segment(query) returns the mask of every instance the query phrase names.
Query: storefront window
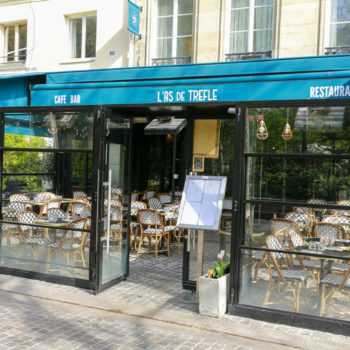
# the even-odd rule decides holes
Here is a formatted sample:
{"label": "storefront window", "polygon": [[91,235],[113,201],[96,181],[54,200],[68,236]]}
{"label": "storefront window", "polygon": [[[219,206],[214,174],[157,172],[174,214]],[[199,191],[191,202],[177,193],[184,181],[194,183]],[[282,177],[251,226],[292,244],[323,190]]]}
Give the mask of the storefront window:
{"label": "storefront window", "polygon": [[2,190],[0,233],[1,245],[0,256],[0,266],[47,274],[87,280],[89,276],[89,248],[91,221],[92,144],[92,132],[93,114],[76,112],[60,113],[41,113],[31,114],[9,113],[4,115],[4,134],[1,152],[1,168]]}
{"label": "storefront window", "polygon": [[350,300],[346,292],[350,270],[349,238],[350,228],[350,170],[349,147],[350,143],[349,130],[349,108],[345,106],[329,106],[325,107],[259,108],[247,110],[245,155],[246,165],[246,191],[244,233],[244,247],[241,251],[241,267],[242,277],[239,303],[318,316],[349,320],[345,313],[350,310]]}

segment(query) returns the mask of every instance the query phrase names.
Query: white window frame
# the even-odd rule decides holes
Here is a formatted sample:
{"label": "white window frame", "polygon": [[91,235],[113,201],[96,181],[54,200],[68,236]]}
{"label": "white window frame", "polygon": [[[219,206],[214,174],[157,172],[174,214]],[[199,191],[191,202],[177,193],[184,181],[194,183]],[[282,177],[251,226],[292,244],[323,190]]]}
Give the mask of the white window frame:
{"label": "white window frame", "polygon": [[331,24],[338,23],[336,24],[346,23],[350,23],[350,21],[342,22],[331,22],[332,1],[330,0],[326,0],[326,5],[325,12],[326,10],[325,19],[325,39],[324,37],[325,48],[331,47],[335,47],[337,46],[331,45],[330,39],[331,40],[330,36],[331,28]]}
{"label": "white window frame", "polygon": [[[86,19],[89,17],[96,17],[96,24],[97,22],[97,14],[91,13],[90,14],[80,15],[70,16],[68,17],[69,31],[69,44],[68,59],[71,60],[92,60],[96,58],[96,51],[94,57],[86,57]],[[72,21],[78,19],[82,19],[82,28],[81,49],[81,57],[73,57],[73,51],[74,53],[73,44],[73,23]],[[97,24],[96,26],[96,34],[95,32],[96,37],[95,46],[97,42]]]}
{"label": "white window frame", "polygon": [[[4,47],[3,53],[4,53],[3,57],[3,61],[6,63],[21,62],[25,62],[26,60],[20,60],[19,57],[19,26],[22,25],[26,25],[27,27],[27,43],[26,47],[21,50],[26,50],[26,58],[27,60],[28,51],[27,49],[28,45],[28,26],[27,21],[19,21],[13,23],[3,24]],[[14,51],[8,52],[8,28],[10,27],[15,27],[15,34]],[[11,53],[15,54],[14,55],[14,60],[12,61],[8,61],[8,55]]]}
{"label": "white window frame", "polygon": [[[255,0],[249,0],[249,12],[248,35],[248,39],[247,48],[246,52],[241,53],[250,53],[254,52],[253,48],[254,42],[254,20],[255,4]],[[225,53],[229,54],[232,53],[230,49],[231,32],[230,30],[232,17],[231,14],[232,9],[231,8],[231,0],[226,0],[226,9],[227,17],[225,28],[225,41],[224,45],[225,49]],[[274,0],[272,22],[272,44],[273,42],[274,33],[275,27],[275,23],[274,18],[275,14],[276,0]],[[273,51],[273,46],[270,50]],[[262,7],[264,6],[259,6]]]}
{"label": "white window frame", "polygon": [[[161,18],[173,17],[172,33],[172,37],[162,37],[162,39],[172,39],[172,52],[170,57],[162,57],[165,58],[172,58],[177,57],[177,39],[180,38],[193,37],[193,21],[192,24],[192,35],[178,35],[178,25],[177,21],[178,17],[178,0],[173,0],[173,15],[161,16]],[[159,40],[157,36],[158,30],[158,0],[153,0],[153,12],[152,16],[155,20],[156,25],[152,26],[152,30],[151,35],[152,39],[151,52],[151,58],[155,59],[162,58],[157,56],[157,44]],[[192,19],[194,15],[193,9],[191,13],[192,15]],[[189,13],[180,15],[186,15],[191,14]],[[193,51],[192,54],[193,56]]]}

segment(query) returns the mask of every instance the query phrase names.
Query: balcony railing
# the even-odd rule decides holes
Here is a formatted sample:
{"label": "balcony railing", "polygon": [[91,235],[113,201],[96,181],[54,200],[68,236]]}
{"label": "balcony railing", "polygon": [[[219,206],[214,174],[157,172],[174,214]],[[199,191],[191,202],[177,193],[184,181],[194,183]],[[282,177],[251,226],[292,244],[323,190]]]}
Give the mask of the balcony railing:
{"label": "balcony railing", "polygon": [[272,51],[267,51],[263,52],[255,52],[235,53],[230,53],[225,55],[225,61],[234,61],[249,60],[264,59],[271,58],[272,56]]}
{"label": "balcony railing", "polygon": [[350,46],[339,46],[335,47],[329,47],[325,48],[325,55],[329,55],[344,54],[350,54]]}
{"label": "balcony railing", "polygon": [[162,58],[158,58],[152,59],[152,64],[153,66],[168,65],[187,64],[190,64],[192,59],[191,56],[185,56],[181,57],[176,57]]}

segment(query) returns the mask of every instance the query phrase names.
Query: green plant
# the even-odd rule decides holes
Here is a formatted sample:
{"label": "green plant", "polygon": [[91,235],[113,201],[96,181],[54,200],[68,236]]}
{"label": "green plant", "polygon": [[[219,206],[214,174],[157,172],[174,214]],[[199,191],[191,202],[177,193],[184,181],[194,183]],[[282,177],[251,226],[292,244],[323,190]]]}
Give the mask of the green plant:
{"label": "green plant", "polygon": [[[208,277],[211,278],[217,279],[221,277],[222,277],[230,272],[230,261],[224,262],[223,260],[225,253],[224,249],[223,251],[222,249],[218,255],[218,261],[213,261],[214,269],[212,270],[208,270]],[[230,253],[226,253],[227,257],[230,258]]]}

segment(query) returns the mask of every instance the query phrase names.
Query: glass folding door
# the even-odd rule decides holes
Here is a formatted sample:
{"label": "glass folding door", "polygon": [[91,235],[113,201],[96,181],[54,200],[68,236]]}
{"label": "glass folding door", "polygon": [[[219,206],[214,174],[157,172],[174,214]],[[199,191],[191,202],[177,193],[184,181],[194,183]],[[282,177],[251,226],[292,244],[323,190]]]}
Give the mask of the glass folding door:
{"label": "glass folding door", "polygon": [[129,233],[129,218],[128,214],[129,210],[129,187],[128,183],[129,175],[129,152],[130,130],[130,121],[119,117],[111,113],[105,112],[103,118],[105,127],[101,129],[100,140],[100,152],[101,158],[99,176],[100,188],[99,186],[98,211],[100,216],[99,233],[99,271],[100,273],[98,290],[100,290],[108,286],[125,277],[128,273]]}

